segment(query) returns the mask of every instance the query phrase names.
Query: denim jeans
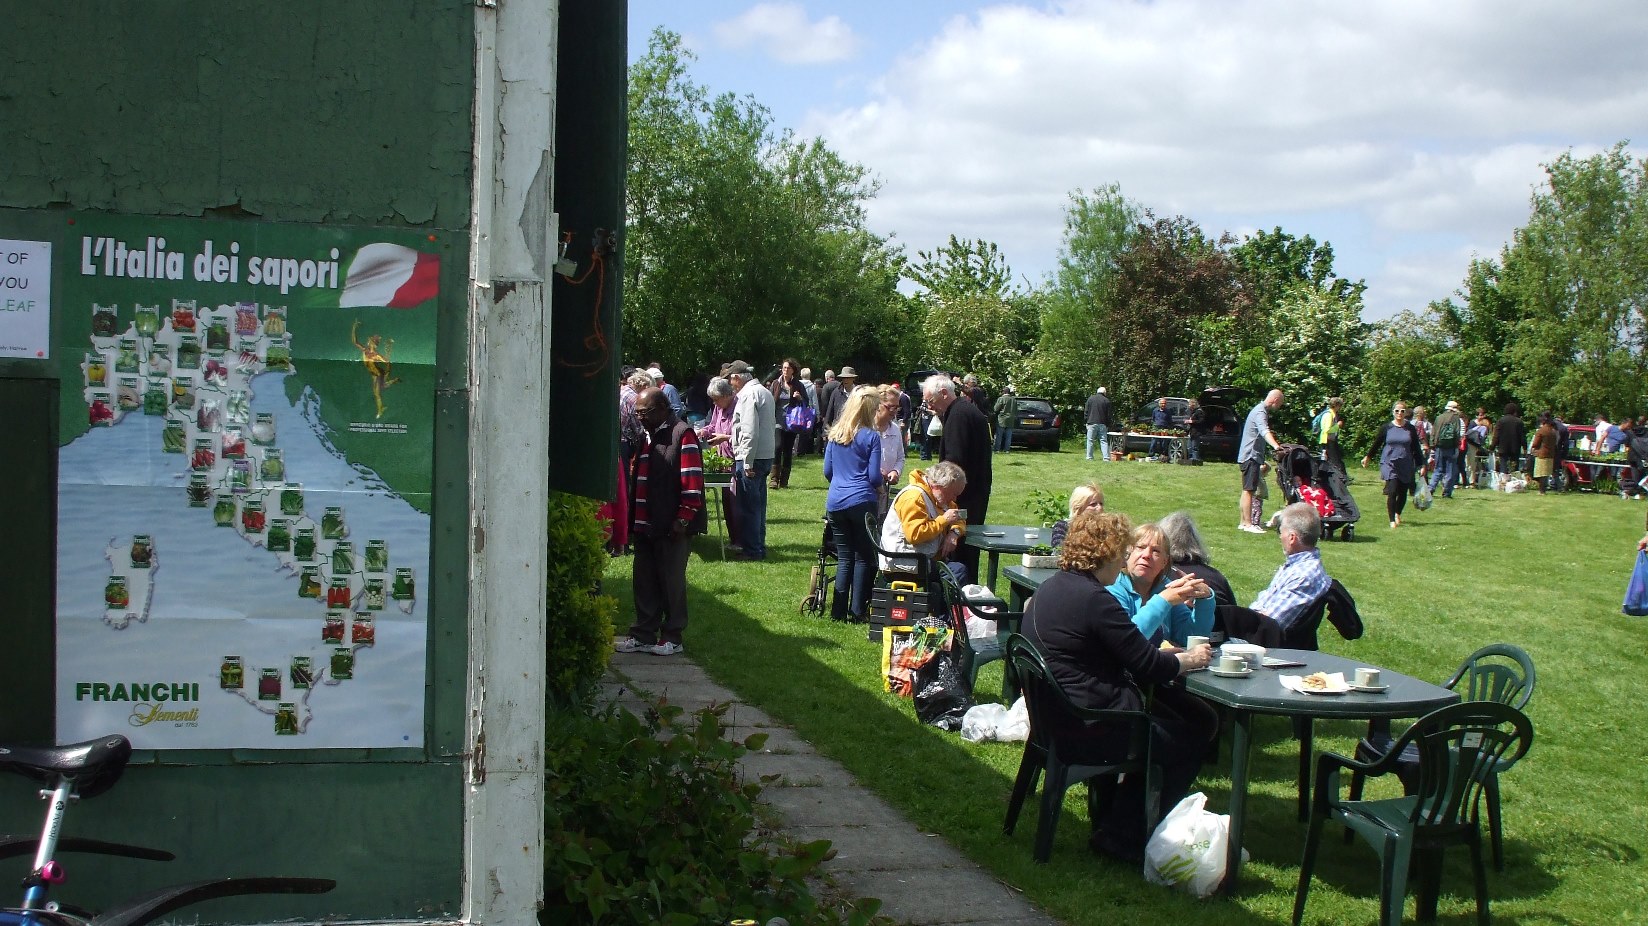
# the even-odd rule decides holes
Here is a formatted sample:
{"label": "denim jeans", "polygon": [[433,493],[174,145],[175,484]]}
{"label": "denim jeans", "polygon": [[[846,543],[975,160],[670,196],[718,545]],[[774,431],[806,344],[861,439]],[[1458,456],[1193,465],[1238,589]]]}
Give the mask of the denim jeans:
{"label": "denim jeans", "polygon": [[878,566],[876,550],[865,519],[875,511],[876,502],[867,502],[837,511],[827,512],[827,519],[835,541],[838,564],[835,584],[836,616],[849,615],[856,622],[867,618],[871,591]]}
{"label": "denim jeans", "polygon": [[1009,452],[1014,428],[1010,426],[1003,427],[998,425],[996,432],[996,436],[994,450],[998,452]]}
{"label": "denim jeans", "polygon": [[764,557],[766,553],[765,540],[766,529],[767,479],[772,469],[773,459],[738,461],[734,463],[734,475],[739,503],[739,515],[744,550],[748,556]]}
{"label": "denim jeans", "polygon": [[1097,424],[1086,425],[1087,430],[1086,443],[1086,458],[1092,461],[1095,438],[1100,443],[1101,460],[1108,461],[1110,452],[1108,431],[1105,425]]}
{"label": "denim jeans", "polygon": [[1450,495],[1456,483],[1458,477],[1459,451],[1455,448],[1437,447],[1436,452],[1436,467],[1430,481],[1430,487],[1434,494],[1441,485],[1440,494]]}

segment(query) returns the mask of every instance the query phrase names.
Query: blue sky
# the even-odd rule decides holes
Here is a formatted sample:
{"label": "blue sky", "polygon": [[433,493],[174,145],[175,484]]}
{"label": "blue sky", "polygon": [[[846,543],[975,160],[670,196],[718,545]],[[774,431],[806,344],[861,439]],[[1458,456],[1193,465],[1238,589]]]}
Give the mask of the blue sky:
{"label": "blue sky", "polygon": [[1494,256],[1527,216],[1529,198],[1542,176],[1540,165],[1567,150],[1585,156],[1623,140],[1648,140],[1648,3],[1394,0],[1370,4],[1257,0],[1076,0],[1054,3],[671,0],[629,0],[630,56],[638,58],[655,26],[679,32],[695,55],[691,78],[713,90],[751,95],[771,110],[777,126],[818,138],[879,177],[883,190],[869,206],[869,225],[912,252],[941,245],[949,234],[997,242],[1017,274],[1036,282],[1055,268],[1068,193],[1118,183],[1124,195],[1163,216],[1184,214],[1212,235],[1272,228],[1332,242],[1339,274],[1368,281],[1366,318],[1377,319],[1448,296],[1460,285],[1472,255]]}

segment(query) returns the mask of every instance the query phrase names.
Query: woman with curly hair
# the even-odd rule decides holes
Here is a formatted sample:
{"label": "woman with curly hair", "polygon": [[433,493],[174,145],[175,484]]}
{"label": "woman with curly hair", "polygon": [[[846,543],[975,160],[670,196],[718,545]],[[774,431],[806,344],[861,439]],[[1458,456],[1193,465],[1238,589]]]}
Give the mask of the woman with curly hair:
{"label": "woman with curly hair", "polygon": [[[1142,710],[1146,701],[1135,683],[1167,686],[1186,672],[1208,666],[1213,654],[1206,644],[1174,653],[1156,648],[1139,632],[1119,602],[1106,590],[1120,574],[1133,541],[1133,527],[1125,516],[1088,509],[1074,516],[1060,554],[1060,570],[1041,584],[1025,616],[1023,634],[1033,643],[1072,703],[1083,708]],[[1162,767],[1160,806],[1151,809],[1154,818],[1186,796],[1212,739],[1209,731],[1185,722],[1177,713],[1152,710],[1152,760]],[[1107,812],[1093,821],[1092,850],[1132,862],[1142,859],[1146,836],[1143,776],[1129,775],[1122,781]],[[1085,723],[1070,715],[1056,715],[1047,721],[1068,762],[1108,763],[1127,752],[1130,738],[1125,726]]]}

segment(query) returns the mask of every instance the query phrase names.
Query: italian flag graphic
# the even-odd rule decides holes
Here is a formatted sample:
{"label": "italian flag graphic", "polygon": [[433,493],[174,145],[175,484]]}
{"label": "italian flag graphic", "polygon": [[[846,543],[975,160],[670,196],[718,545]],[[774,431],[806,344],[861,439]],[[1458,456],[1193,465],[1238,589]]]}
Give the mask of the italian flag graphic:
{"label": "italian flag graphic", "polygon": [[440,259],[438,254],[423,253],[401,245],[380,242],[362,246],[349,262],[344,274],[344,285],[338,301],[340,307],[378,307],[411,308],[436,297],[438,290]]}

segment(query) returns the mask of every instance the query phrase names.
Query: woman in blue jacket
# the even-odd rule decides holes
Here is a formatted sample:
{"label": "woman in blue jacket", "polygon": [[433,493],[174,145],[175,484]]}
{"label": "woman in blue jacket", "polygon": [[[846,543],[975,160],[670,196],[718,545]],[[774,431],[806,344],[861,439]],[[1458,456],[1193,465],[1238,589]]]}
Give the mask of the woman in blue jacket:
{"label": "woman in blue jacket", "polygon": [[1142,634],[1157,646],[1164,640],[1182,649],[1190,635],[1209,635],[1213,626],[1215,605],[1211,588],[1201,578],[1182,572],[1168,581],[1168,571],[1172,558],[1170,542],[1160,527],[1153,523],[1141,525],[1135,529],[1124,568],[1108,590],[1120,602]]}
{"label": "woman in blue jacket", "polygon": [[829,484],[825,514],[834,538],[838,561],[832,618],[860,623],[866,622],[869,598],[877,566],[876,549],[866,520],[877,512],[878,490],[882,483],[880,435],[873,428],[876,409],[880,402],[879,392],[869,385],[855,388],[837,421],[828,430],[822,471]]}

